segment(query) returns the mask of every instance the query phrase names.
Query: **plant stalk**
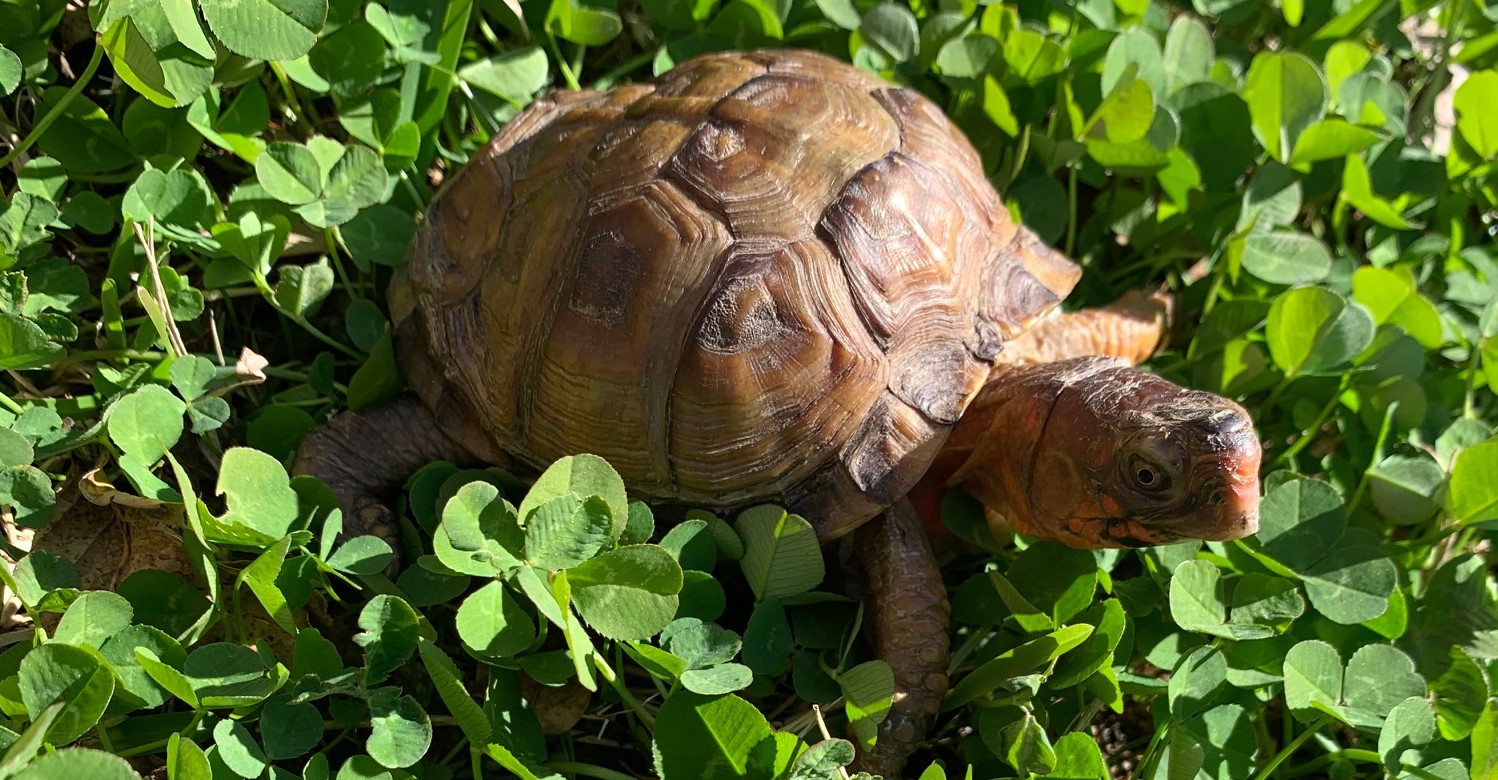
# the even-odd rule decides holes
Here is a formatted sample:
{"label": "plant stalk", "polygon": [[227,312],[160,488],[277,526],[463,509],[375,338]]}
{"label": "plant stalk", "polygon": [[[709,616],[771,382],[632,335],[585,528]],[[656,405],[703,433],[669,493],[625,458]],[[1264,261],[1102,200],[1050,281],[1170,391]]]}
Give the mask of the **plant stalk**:
{"label": "plant stalk", "polygon": [[102,43],[96,40],[94,51],[89,62],[83,71],[68,90],[48,112],[35,124],[30,132],[8,153],[0,159],[0,168],[5,167],[35,144],[40,137],[62,114],[72,101],[92,79],[102,60],[104,49]]}

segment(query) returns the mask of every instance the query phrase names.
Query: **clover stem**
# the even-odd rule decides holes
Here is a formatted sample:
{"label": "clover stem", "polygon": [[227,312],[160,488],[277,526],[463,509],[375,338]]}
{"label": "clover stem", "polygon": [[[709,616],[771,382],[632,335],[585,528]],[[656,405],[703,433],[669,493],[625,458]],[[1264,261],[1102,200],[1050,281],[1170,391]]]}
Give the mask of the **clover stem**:
{"label": "clover stem", "polygon": [[635,780],[632,776],[596,765],[572,761],[555,761],[547,764],[548,768],[561,773],[567,773],[604,780]]}
{"label": "clover stem", "polygon": [[1007,191],[1022,171],[1024,161],[1028,155],[1031,137],[1032,126],[1027,124],[1022,130],[1012,157],[1007,166],[1008,170],[1003,174],[1003,178],[999,183],[1001,191]]}
{"label": "clover stem", "polygon": [[193,717],[186,727],[177,733],[185,738],[194,731],[208,713],[206,709],[200,707],[194,710]]}
{"label": "clover stem", "polygon": [[227,611],[225,616],[229,621],[235,634],[238,638],[238,642],[243,645],[248,644],[248,636],[241,618],[242,610],[241,589],[237,586],[232,589],[232,610]]}
{"label": "clover stem", "polygon": [[[440,760],[436,762],[436,765],[443,766],[447,765],[460,753],[466,749],[471,755],[480,754],[480,748],[474,745],[465,737],[461,737]],[[473,774],[475,778],[482,777],[478,771]],[[435,727],[436,723],[434,718],[433,724]],[[479,758],[474,758],[476,763]]]}
{"label": "clover stem", "polygon": [[325,241],[328,256],[340,281],[355,299],[361,299],[365,297],[362,287],[353,284],[342,261],[340,249],[347,253],[347,248],[343,243],[341,234],[336,227],[327,227],[325,231]]}
{"label": "clover stem", "polygon": [[96,41],[95,48],[90,60],[84,70],[59,100],[33,127],[31,131],[8,153],[0,159],[0,168],[6,167],[17,157],[29,149],[50,126],[54,122],[60,117],[67,107],[91,80],[101,62],[104,52],[104,46]]}
{"label": "clover stem", "polygon": [[547,38],[559,69],[570,90],[577,91],[582,89],[575,74],[567,61],[563,56],[555,36],[548,31]]}
{"label": "clover stem", "polygon": [[1074,255],[1077,227],[1078,201],[1078,175],[1076,166],[1068,166],[1068,215],[1065,244],[1063,254],[1070,258]]}
{"label": "clover stem", "polygon": [[1256,748],[1258,753],[1267,755],[1273,751],[1275,743],[1270,735],[1264,718],[1254,718],[1252,721],[1255,734]]}
{"label": "clover stem", "polygon": [[421,205],[424,210],[427,205],[427,199],[416,189],[407,172],[403,170],[399,175],[399,179],[402,185],[415,202]]}
{"label": "clover stem", "polygon": [[362,361],[365,357],[353,349],[334,339],[316,327],[303,317],[297,316],[277,306],[278,311],[308,331],[314,338],[354,359]]}
{"label": "clover stem", "polygon": [[[268,366],[261,370],[268,376],[298,382],[310,382],[310,375],[306,373],[272,366]],[[333,381],[332,387],[339,392],[346,395],[348,391],[348,386]],[[284,402],[288,405],[299,405],[301,402]]]}
{"label": "clover stem", "polygon": [[1267,409],[1273,406],[1279,397],[1298,375],[1298,369],[1294,372],[1287,371],[1281,381],[1272,388],[1269,395],[1266,398],[1263,404],[1263,408]]}
{"label": "clover stem", "polygon": [[1139,764],[1137,773],[1133,776],[1139,778],[1153,777],[1155,768],[1158,763],[1158,753],[1160,744],[1169,732],[1173,721],[1168,720],[1158,728],[1152,736],[1146,748]]}
{"label": "clover stem", "polygon": [[576,79],[582,73],[584,65],[584,59],[587,48],[584,44],[576,44],[576,46],[571,64],[571,71]]}
{"label": "clover stem", "polygon": [[98,727],[94,731],[99,743],[100,748],[105,752],[112,754],[116,752],[107,734],[108,730],[101,722]]}
{"label": "clover stem", "polygon": [[1306,428],[1306,432],[1301,436],[1285,450],[1280,453],[1271,464],[1271,468],[1278,468],[1299,453],[1315,439],[1316,433],[1326,421],[1340,401],[1342,394],[1348,389],[1348,380],[1345,374],[1336,391],[1319,412],[1311,424]]}
{"label": "clover stem", "polygon": [[1463,409],[1463,418],[1478,420],[1475,407],[1476,381],[1478,370],[1478,362],[1486,339],[1479,339],[1478,343],[1473,345],[1467,369],[1467,379]]}
{"label": "clover stem", "polygon": [[1343,760],[1364,763],[1382,763],[1382,757],[1374,751],[1363,749],[1350,748],[1325,754],[1285,772],[1283,777],[1290,778],[1298,777],[1313,773],[1328,764]]}
{"label": "clover stem", "polygon": [[1265,780],[1273,774],[1276,769],[1317,732],[1333,719],[1328,715],[1323,715],[1299,735],[1292,740],[1259,771],[1253,776],[1253,780]]}
{"label": "clover stem", "polygon": [[1202,314],[1203,318],[1210,314],[1220,299],[1223,285],[1223,281],[1226,275],[1225,273],[1214,273],[1203,305]]}
{"label": "clover stem", "polygon": [[166,357],[166,353],[155,351],[146,351],[130,349],[123,349],[119,350],[88,350],[71,352],[59,365],[64,365],[78,362],[122,359],[127,360],[147,362],[156,362],[162,360]]}
{"label": "clover stem", "polygon": [[0,404],[10,411],[18,415],[24,414],[25,410],[20,404],[6,394],[0,394]]}
{"label": "clover stem", "polygon": [[155,247],[155,238],[154,233],[155,219],[153,215],[147,223],[144,232],[138,222],[132,222],[131,226],[137,238],[144,248],[156,299],[162,311],[166,333],[162,334],[166,339],[173,356],[185,356],[188,352],[185,343],[175,323],[175,318],[165,291],[159,269],[159,262]]}
{"label": "clover stem", "polygon": [[954,674],[962,663],[992,631],[992,626],[985,626],[968,636],[958,648],[951,654],[947,671],[949,675]]}
{"label": "clover stem", "polygon": [[592,656],[594,666],[600,674],[614,689],[624,703],[633,711],[635,715],[651,729],[654,729],[655,721],[654,716],[647,711],[644,706],[628,689],[619,679],[608,662],[595,652]]}
{"label": "clover stem", "polygon": [[1369,463],[1363,472],[1351,499],[1347,503],[1346,514],[1352,517],[1361,501],[1368,490],[1369,479],[1373,469],[1383,459],[1392,426],[1394,415],[1397,409],[1397,404],[1390,404],[1385,410],[1378,437],[1375,443]]}
{"label": "clover stem", "polygon": [[610,88],[619,80],[639,68],[651,62],[657,54],[653,51],[647,51],[628,59],[613,68],[593,82],[593,88],[602,90]]}
{"label": "clover stem", "polygon": [[310,335],[329,346],[356,360],[363,361],[365,357],[350,347],[332,338],[315,326],[303,316],[285,308],[275,299],[275,292],[263,275],[257,272],[253,275],[255,284],[260,290],[262,297],[278,312],[291,321],[305,329]]}
{"label": "clover stem", "polygon": [[311,109],[304,109],[283,67],[275,61],[270,61],[269,64],[288,102],[288,112],[293,123],[299,123],[307,119],[315,126],[321,123],[318,117]]}
{"label": "clover stem", "polygon": [[504,45],[482,14],[476,14],[477,27],[488,43],[496,49],[503,49]]}

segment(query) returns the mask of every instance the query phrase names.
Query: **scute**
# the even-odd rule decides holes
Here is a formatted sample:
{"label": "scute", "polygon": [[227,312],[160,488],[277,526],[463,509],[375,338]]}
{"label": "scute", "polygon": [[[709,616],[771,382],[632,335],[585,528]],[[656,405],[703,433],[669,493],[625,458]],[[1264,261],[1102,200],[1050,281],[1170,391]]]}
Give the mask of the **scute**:
{"label": "scute", "polygon": [[948,425],[955,422],[988,375],[988,365],[974,357],[964,345],[971,332],[980,275],[974,261],[983,259],[958,252],[967,231],[988,232],[972,216],[981,206],[964,199],[965,192],[951,193],[929,167],[899,152],[866,168],[849,183],[839,199],[829,207],[819,229],[839,252],[853,295],[872,332],[887,349],[891,367],[890,388],[894,394],[923,413],[934,424]]}
{"label": "scute", "polygon": [[714,280],[718,260],[733,242],[725,226],[668,182],[656,179],[592,204],[592,212],[578,230],[582,235],[578,257],[568,275],[551,283],[563,289],[563,300],[541,346],[523,440],[526,451],[543,463],[584,449],[607,459],[637,489],[669,495],[672,481],[668,461],[667,406],[683,340],[682,321],[689,321]]}
{"label": "scute", "polygon": [[881,349],[868,337],[843,281],[840,264],[820,241],[811,239],[785,244],[742,243],[735,247],[724,273],[710,294],[678,370],[671,406],[671,451],[680,499],[716,504],[735,497],[774,496],[792,486],[838,449],[861,424],[886,383],[887,362]]}
{"label": "scute", "polygon": [[1058,303],[1076,282],[1080,269],[1011,221],[971,145],[929,99],[822,55],[795,50],[708,54],[685,63],[649,83],[596,92],[558,93],[528,106],[439,193],[391,290],[391,310],[410,385],[477,456],[503,452],[538,470],[560,456],[587,451],[606,457],[640,496],[722,508],[779,500],[806,515],[825,538],[845,533],[904,494],[918,480],[981,385],[1004,342]]}
{"label": "scute", "polygon": [[899,139],[894,121],[868,93],[835,82],[815,81],[796,76],[764,75],[744,84],[713,106],[707,119],[670,160],[668,174],[726,220],[738,237],[776,237],[792,240],[808,236],[823,210],[854,173],[893,150]]}

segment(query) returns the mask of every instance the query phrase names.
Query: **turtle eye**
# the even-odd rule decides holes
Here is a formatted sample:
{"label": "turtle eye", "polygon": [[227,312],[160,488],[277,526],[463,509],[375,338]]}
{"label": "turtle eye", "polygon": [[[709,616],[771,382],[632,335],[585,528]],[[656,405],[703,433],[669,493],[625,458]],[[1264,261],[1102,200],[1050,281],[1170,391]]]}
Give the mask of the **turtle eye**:
{"label": "turtle eye", "polygon": [[1130,469],[1133,482],[1139,488],[1148,492],[1159,492],[1167,489],[1170,485],[1171,480],[1165,470],[1142,458],[1136,457],[1131,460]]}

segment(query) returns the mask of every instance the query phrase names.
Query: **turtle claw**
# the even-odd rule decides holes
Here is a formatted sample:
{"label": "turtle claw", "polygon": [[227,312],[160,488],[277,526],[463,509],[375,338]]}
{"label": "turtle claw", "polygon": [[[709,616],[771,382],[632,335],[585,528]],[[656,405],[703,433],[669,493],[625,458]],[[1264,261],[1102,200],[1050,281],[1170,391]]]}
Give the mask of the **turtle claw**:
{"label": "turtle claw", "polygon": [[392,551],[391,563],[387,568],[387,574],[393,574],[400,567],[400,532],[399,525],[391,509],[377,498],[366,497],[359,500],[352,516],[352,527],[345,527],[344,536],[348,538],[364,535],[374,536],[385,542]]}
{"label": "turtle claw", "polygon": [[359,502],[355,514],[354,535],[373,535],[393,545],[398,539],[398,527],[392,511],[382,502],[374,498],[366,498]]}

